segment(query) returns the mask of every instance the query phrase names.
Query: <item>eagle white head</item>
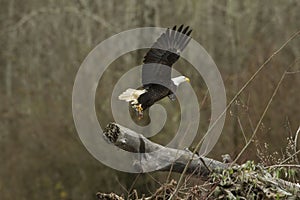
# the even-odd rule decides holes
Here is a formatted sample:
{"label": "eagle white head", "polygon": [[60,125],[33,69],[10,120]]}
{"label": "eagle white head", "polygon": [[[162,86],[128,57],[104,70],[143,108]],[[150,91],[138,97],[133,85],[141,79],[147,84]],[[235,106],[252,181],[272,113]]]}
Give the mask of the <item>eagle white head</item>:
{"label": "eagle white head", "polygon": [[186,82],[190,82],[190,79],[184,76],[179,76],[171,79],[173,82],[177,87],[182,83]]}

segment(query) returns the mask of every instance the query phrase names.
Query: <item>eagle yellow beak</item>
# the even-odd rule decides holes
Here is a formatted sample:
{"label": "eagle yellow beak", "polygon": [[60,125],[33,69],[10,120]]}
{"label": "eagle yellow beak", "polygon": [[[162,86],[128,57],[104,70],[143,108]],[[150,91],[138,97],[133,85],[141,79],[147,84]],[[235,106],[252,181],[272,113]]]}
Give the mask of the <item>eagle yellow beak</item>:
{"label": "eagle yellow beak", "polygon": [[190,79],[186,77],[185,80],[188,82],[190,82]]}

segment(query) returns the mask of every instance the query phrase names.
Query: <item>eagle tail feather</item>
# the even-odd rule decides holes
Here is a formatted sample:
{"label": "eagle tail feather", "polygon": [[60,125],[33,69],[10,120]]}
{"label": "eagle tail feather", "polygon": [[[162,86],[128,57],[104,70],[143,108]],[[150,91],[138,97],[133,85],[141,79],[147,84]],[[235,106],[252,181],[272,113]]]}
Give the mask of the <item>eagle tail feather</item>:
{"label": "eagle tail feather", "polygon": [[131,102],[132,104],[136,104],[138,103],[138,99],[140,96],[141,95],[145,93],[146,91],[145,89],[141,90],[138,90],[130,88],[128,89],[120,95],[118,96],[119,100],[123,100],[127,102]]}

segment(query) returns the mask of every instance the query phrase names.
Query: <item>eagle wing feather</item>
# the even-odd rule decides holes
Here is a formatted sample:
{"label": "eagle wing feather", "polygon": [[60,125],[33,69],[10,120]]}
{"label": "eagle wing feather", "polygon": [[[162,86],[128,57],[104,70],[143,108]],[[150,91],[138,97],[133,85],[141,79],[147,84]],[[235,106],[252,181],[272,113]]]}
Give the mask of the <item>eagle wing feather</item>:
{"label": "eagle wing feather", "polygon": [[161,84],[167,86],[171,85],[171,68],[174,63],[178,60],[180,56],[180,52],[182,52],[189,42],[191,38],[189,36],[193,30],[189,30],[189,26],[184,28],[182,24],[177,30],[175,25],[171,31],[169,28],[161,35],[146,54],[143,61],[142,74],[142,82],[144,86],[150,84]]}

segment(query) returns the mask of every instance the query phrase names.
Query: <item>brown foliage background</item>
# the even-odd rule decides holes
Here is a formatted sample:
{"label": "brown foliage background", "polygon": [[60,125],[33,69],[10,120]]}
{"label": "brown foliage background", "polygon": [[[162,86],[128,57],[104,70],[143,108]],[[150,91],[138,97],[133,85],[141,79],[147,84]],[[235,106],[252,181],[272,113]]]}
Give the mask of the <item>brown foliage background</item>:
{"label": "brown foliage background", "polygon": [[[208,51],[218,66],[223,78],[229,101],[263,62],[295,32],[300,29],[300,2],[296,0],[280,1],[255,1],[251,0],[239,1],[207,1],[201,0],[177,1],[140,1],[136,0],[120,1],[91,1],[78,0],[70,1],[48,0],[1,0],[0,13],[0,100],[0,187],[1,199],[40,199],[44,197],[48,199],[92,199],[97,191],[123,193],[129,190],[137,175],[118,172],[103,165],[90,155],[79,140],[73,123],[71,106],[72,88],[76,73],[81,63],[88,53],[101,41],[121,31],[137,27],[152,26],[171,27],[176,24],[188,24],[194,29],[192,36]],[[276,56],[243,93],[230,109],[222,135],[210,156],[220,160],[220,154],[229,153],[234,157],[245,144],[242,128],[247,138],[251,136],[252,131],[284,70],[300,56],[300,41],[299,36]],[[265,141],[269,144],[268,152],[285,152],[286,138],[294,134],[298,128],[300,120],[299,93],[300,73],[293,73],[286,77],[270,107],[256,138],[257,148],[264,148]],[[101,126],[113,120],[110,109],[110,96],[113,85],[121,75],[133,66],[141,64],[141,57],[145,51],[137,51],[119,58],[106,72],[102,83],[107,85],[106,90],[97,94],[96,105]],[[138,176],[134,186],[142,192],[149,193],[160,183],[156,181],[164,181],[167,175],[163,173],[152,173]],[[173,116],[167,123],[159,137],[164,141],[168,141],[176,130],[179,117],[177,110],[173,111],[168,99],[161,102]],[[190,77],[192,85],[201,101],[206,97],[206,87],[200,75],[194,73],[193,68],[187,68],[184,73]],[[202,105],[199,135],[207,130],[210,114],[209,97]],[[240,160],[251,159],[258,160],[256,153],[256,146],[252,145]],[[180,66],[188,64],[182,60],[174,67],[180,71]],[[291,70],[296,71],[300,69],[297,62]]]}

